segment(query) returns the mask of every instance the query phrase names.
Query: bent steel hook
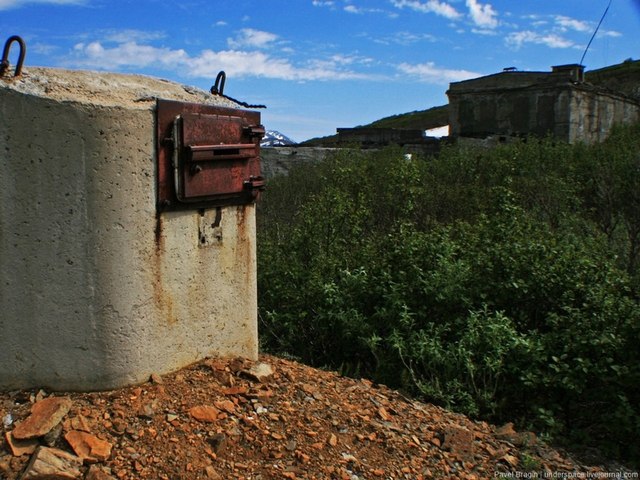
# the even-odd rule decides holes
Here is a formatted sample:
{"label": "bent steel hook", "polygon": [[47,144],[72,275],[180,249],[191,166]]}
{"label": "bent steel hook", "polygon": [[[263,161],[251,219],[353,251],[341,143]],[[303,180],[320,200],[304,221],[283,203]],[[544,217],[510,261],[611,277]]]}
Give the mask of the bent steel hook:
{"label": "bent steel hook", "polygon": [[17,77],[21,75],[23,65],[26,52],[26,48],[24,40],[18,36],[11,36],[6,42],[4,47],[2,59],[0,65],[0,77],[2,77],[7,69],[10,65],[10,63],[8,59],[11,46],[13,42],[17,42],[20,46],[20,52],[18,60],[14,73],[14,77]]}
{"label": "bent steel hook", "polygon": [[226,74],[224,71],[220,71],[217,76],[216,79],[214,86],[212,86],[210,92],[215,95],[224,95],[224,88],[226,80]]}

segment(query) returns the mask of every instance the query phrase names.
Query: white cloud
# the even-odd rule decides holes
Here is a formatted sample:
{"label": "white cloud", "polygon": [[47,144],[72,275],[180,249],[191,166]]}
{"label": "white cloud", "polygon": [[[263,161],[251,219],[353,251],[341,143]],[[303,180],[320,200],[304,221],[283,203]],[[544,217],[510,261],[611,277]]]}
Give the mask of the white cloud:
{"label": "white cloud", "polygon": [[620,37],[623,35],[619,32],[615,31],[602,31],[598,34],[600,35],[614,37]]}
{"label": "white cloud", "polygon": [[231,48],[252,47],[263,48],[277,40],[278,36],[268,32],[248,28],[240,30],[239,35],[234,39],[229,38],[228,43]]}
{"label": "white cloud", "polygon": [[188,58],[187,53],[183,50],[172,50],[168,48],[159,48],[143,45],[139,45],[135,42],[129,42],[121,44],[113,48],[106,48],[99,42],[92,42],[88,44],[78,43],[74,48],[78,61],[76,63],[85,67],[98,68],[109,68],[133,66],[140,67],[144,67],[152,65],[156,66],[160,65],[171,68],[172,66],[183,64]]}
{"label": "white cloud", "polygon": [[285,80],[298,81],[327,80],[363,79],[367,76],[357,73],[340,69],[338,63],[334,60],[323,61],[317,60],[310,61],[307,67],[295,67],[288,59],[276,58],[261,52],[248,52],[232,50],[217,52],[206,50],[197,57],[190,59],[187,64],[187,70],[190,75],[206,78],[214,78],[220,70],[225,70],[228,76],[244,77],[251,76]]}
{"label": "white cloud", "polygon": [[357,14],[374,13],[383,13],[383,10],[379,9],[371,8],[360,8],[353,5],[348,5],[344,7],[344,10],[349,13]]}
{"label": "white cloud", "polygon": [[418,77],[423,82],[436,84],[447,84],[453,82],[462,81],[481,76],[482,74],[465,70],[457,70],[445,69],[437,67],[434,62],[430,62],[423,64],[417,64],[413,65],[406,63],[399,64],[397,69],[404,73]]}
{"label": "white cloud", "polygon": [[546,34],[542,35],[532,31],[523,31],[519,32],[515,32],[508,35],[505,39],[506,44],[517,49],[523,45],[529,43],[543,45],[545,45],[551,48],[567,48],[576,47],[575,43],[556,34]]}
{"label": "white cloud", "polygon": [[417,43],[421,41],[428,41],[433,42],[437,40],[433,35],[427,34],[417,34],[406,31],[402,31],[397,33],[392,40],[395,43],[402,45],[409,45]]}
{"label": "white cloud", "polygon": [[549,24],[549,22],[545,20],[537,20],[531,23],[535,27],[543,27]]}
{"label": "white cloud", "polygon": [[105,30],[98,32],[102,37],[103,41],[119,43],[138,42],[145,42],[162,38],[163,38],[167,35],[161,32],[143,31],[131,29],[127,29],[123,30]]}
{"label": "white cloud", "polygon": [[592,32],[594,29],[585,22],[561,15],[556,15],[554,18],[556,24],[565,29],[569,29],[574,30],[580,32]]}
{"label": "white cloud", "polygon": [[385,45],[395,44],[407,46],[413,45],[417,43],[425,41],[430,42],[438,41],[436,37],[432,35],[424,33],[415,33],[407,31],[400,31],[390,36],[378,37],[374,37],[368,34],[362,34],[359,36],[375,43]]}
{"label": "white cloud", "polygon": [[59,51],[60,47],[56,45],[41,43],[37,43],[34,45],[29,47],[29,51],[36,53],[49,56],[54,54],[55,52]]}
{"label": "white cloud", "polygon": [[215,78],[222,69],[230,77],[244,77],[251,76],[296,81],[366,79],[371,77],[345,68],[354,63],[366,63],[369,59],[337,55],[327,60],[311,60],[304,66],[295,66],[287,58],[278,58],[260,51],[244,51],[232,49],[223,51],[204,50],[194,57],[189,56],[183,49],[176,50],[140,45],[135,42],[129,42],[106,48],[101,42],[79,43],[74,48],[74,57],[66,63],[78,67],[112,70],[116,68],[138,69],[146,67],[163,68],[167,70],[176,70],[185,75],[204,78]]}
{"label": "white cloud", "polygon": [[[526,44],[541,45],[555,49],[584,49],[582,42],[587,40],[594,30],[595,25],[587,21],[583,21],[563,15],[526,15],[521,18],[530,21],[529,29],[515,31],[506,36],[504,40],[506,45],[517,50]],[[617,31],[601,31],[598,36],[622,36]]]}
{"label": "white cloud", "polygon": [[474,28],[470,31],[472,31],[472,33],[482,35],[495,35],[497,34],[495,30],[489,29],[478,29]]}
{"label": "white cloud", "polygon": [[526,30],[526,31],[514,32],[508,35],[505,39],[506,44],[516,48],[520,48],[523,44],[528,43],[535,43],[539,36],[536,32]]}
{"label": "white cloud", "polygon": [[540,38],[536,43],[540,43],[552,48],[565,48],[576,47],[575,43],[558,35],[554,34],[548,34],[550,35],[545,35]]}
{"label": "white cloud", "polygon": [[374,60],[370,58],[353,55],[336,54],[326,59],[312,59],[307,62],[307,69],[318,71],[331,72],[329,76],[337,75],[341,78],[366,78],[366,76],[362,74],[358,74],[354,72],[345,71],[344,68],[353,65],[368,65],[374,62]]}
{"label": "white cloud", "polygon": [[491,4],[486,4],[482,5],[475,0],[466,0],[466,4],[469,9],[469,14],[475,25],[484,29],[495,29],[498,25],[498,21],[495,17],[499,14],[492,8]]}
{"label": "white cloud", "polygon": [[187,73],[193,76],[207,78],[213,78],[223,69],[228,76],[235,77],[254,76],[272,78],[291,79],[295,78],[295,68],[286,60],[273,58],[262,52],[249,52],[234,50],[229,50],[217,52],[210,50],[205,50],[196,57],[188,59],[186,63]]}
{"label": "white cloud", "polygon": [[407,7],[416,11],[424,13],[434,13],[449,19],[454,20],[461,18],[462,16],[454,7],[447,3],[436,0],[428,0],[423,3],[419,0],[391,0],[393,5],[398,8],[402,8]]}
{"label": "white cloud", "polygon": [[84,0],[0,0],[0,10],[8,10],[14,8],[18,8],[28,4],[43,3],[65,5],[83,5],[87,2]]}
{"label": "white cloud", "polygon": [[327,1],[313,0],[312,5],[315,6],[333,6],[335,2],[331,1]]}
{"label": "white cloud", "polygon": [[[587,33],[591,34],[595,29],[595,27],[587,22],[561,15],[557,15],[554,17],[555,24],[560,27],[561,31],[573,30],[582,33]],[[622,36],[619,32],[600,30],[599,33],[600,36],[605,36],[618,37]]]}

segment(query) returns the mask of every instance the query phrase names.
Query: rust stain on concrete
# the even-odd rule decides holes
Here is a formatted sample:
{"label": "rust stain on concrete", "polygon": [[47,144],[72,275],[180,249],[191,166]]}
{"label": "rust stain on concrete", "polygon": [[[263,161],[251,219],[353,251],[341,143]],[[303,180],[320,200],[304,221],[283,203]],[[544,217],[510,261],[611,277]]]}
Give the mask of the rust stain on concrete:
{"label": "rust stain on concrete", "polygon": [[165,288],[163,270],[163,265],[165,262],[166,250],[165,246],[164,225],[164,218],[162,213],[156,213],[155,236],[155,250],[151,260],[151,267],[153,274],[152,282],[153,286],[153,290],[154,304],[158,313],[166,318],[168,324],[171,325],[175,324],[177,320],[174,315],[173,302],[170,292]]}

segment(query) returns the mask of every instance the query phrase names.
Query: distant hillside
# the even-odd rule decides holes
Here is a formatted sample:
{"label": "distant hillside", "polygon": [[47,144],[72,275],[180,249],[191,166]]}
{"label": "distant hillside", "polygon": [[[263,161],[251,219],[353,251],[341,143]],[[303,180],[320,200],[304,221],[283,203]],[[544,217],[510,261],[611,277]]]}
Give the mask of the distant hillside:
{"label": "distant hillside", "polygon": [[629,59],[620,64],[585,72],[585,81],[592,84],[623,92],[630,95],[640,98],[640,60],[635,60]]}
{"label": "distant hillside", "polygon": [[[358,127],[369,128],[386,128],[409,129],[420,129],[425,130],[442,126],[448,125],[448,104],[442,106],[434,107],[427,110],[410,112],[383,118],[366,125],[361,125]],[[338,135],[324,137],[311,139],[300,144],[300,146],[329,146],[337,142]]]}
{"label": "distant hillside", "polygon": [[447,104],[442,106],[434,107],[427,110],[413,112],[386,117],[363,127],[372,128],[387,128],[410,129],[419,129],[426,130],[446,125],[449,123],[448,114],[449,109]]}

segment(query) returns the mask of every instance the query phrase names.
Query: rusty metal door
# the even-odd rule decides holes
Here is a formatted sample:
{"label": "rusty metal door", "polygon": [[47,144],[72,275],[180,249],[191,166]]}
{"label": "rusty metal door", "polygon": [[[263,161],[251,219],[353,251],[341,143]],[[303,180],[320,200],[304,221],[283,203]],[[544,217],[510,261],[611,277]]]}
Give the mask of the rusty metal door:
{"label": "rusty metal door", "polygon": [[158,177],[157,200],[158,210],[163,211],[231,205],[249,204],[258,200],[260,191],[264,189],[265,182],[260,173],[260,141],[264,134],[264,128],[260,123],[260,113],[252,111],[158,99],[157,104],[157,173]]}

